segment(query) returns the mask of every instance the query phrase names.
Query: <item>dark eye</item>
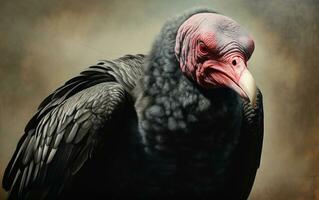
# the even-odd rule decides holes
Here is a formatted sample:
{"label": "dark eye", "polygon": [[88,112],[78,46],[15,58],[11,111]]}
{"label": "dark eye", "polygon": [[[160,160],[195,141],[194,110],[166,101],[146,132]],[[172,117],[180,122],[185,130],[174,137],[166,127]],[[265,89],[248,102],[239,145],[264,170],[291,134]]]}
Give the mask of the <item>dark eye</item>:
{"label": "dark eye", "polygon": [[234,66],[238,63],[237,62],[236,60],[233,60],[232,63]]}
{"label": "dark eye", "polygon": [[199,48],[200,52],[205,54],[208,53],[209,49],[208,48],[203,42],[199,42]]}

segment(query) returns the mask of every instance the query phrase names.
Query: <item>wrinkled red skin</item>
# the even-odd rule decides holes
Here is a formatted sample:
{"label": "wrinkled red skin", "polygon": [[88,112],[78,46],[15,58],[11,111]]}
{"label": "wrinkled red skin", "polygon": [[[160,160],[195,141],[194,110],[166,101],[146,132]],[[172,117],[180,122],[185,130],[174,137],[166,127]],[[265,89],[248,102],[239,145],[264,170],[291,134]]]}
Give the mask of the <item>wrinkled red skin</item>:
{"label": "wrinkled red skin", "polygon": [[175,52],[176,56],[179,61],[182,72],[197,82],[201,86],[206,88],[217,87],[230,87],[237,91],[242,96],[246,96],[239,87],[238,83],[242,73],[247,67],[247,62],[254,50],[254,44],[253,40],[245,30],[236,22],[229,18],[219,14],[209,13],[201,13],[192,16],[181,25],[178,31],[176,39]]}

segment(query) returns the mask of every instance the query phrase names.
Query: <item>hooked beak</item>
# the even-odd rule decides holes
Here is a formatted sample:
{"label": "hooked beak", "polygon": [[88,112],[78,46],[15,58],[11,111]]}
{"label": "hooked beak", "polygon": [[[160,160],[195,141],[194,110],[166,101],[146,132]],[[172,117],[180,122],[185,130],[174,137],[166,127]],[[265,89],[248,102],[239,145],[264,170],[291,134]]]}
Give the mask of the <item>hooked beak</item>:
{"label": "hooked beak", "polygon": [[[212,64],[208,63],[204,68],[209,71],[207,76],[205,75],[204,81],[198,80],[203,85],[217,87],[215,86],[227,87],[235,91],[243,98],[249,101],[253,107],[256,105],[256,101],[257,91],[256,85],[254,79],[252,75],[248,70],[245,62],[241,61],[235,66],[229,65],[225,65],[220,63],[218,64]],[[205,72],[201,74],[206,74]]]}
{"label": "hooked beak", "polygon": [[[254,107],[256,103],[256,99],[257,91],[255,81],[252,75],[246,67],[242,72],[241,75],[238,81],[238,85],[240,89],[241,90],[239,94],[244,93],[244,97],[248,98],[250,102]],[[243,96],[242,94],[241,96]],[[236,92],[236,89],[235,90]]]}

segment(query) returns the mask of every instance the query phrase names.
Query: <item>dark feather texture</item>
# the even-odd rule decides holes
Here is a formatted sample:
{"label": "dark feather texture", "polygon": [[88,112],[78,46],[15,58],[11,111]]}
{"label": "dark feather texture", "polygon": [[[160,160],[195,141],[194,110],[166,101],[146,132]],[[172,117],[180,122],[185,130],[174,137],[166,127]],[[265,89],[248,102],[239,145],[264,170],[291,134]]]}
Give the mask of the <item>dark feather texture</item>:
{"label": "dark feather texture", "polygon": [[128,55],[112,61],[102,61],[84,71],[78,76],[68,81],[49,96],[40,105],[38,111],[26,126],[25,131],[7,168],[3,180],[3,187],[11,193],[10,198],[33,199],[48,199],[101,198],[116,199],[126,197],[145,199],[178,198],[182,197],[208,199],[247,199],[251,189],[260,161],[263,136],[263,113],[261,92],[258,90],[257,105],[253,107],[232,90],[226,88],[204,89],[182,74],[174,50],[176,33],[181,24],[195,13],[215,12],[207,9],[196,9],[170,19],[164,26],[156,40],[149,55]]}
{"label": "dark feather texture", "polygon": [[[83,71],[80,76],[73,78],[55,91],[40,104],[38,112],[31,120],[26,127],[24,136],[21,138],[16,151],[6,170],[3,180],[3,187],[7,190],[11,190],[11,198],[53,197],[58,194],[56,189],[57,185],[61,185],[65,181],[71,180],[73,175],[80,169],[91,154],[93,149],[98,145],[98,138],[103,138],[105,133],[99,133],[104,127],[108,120],[112,120],[114,113],[122,113],[124,104],[128,101],[125,89],[129,91],[136,85],[134,81],[141,73],[141,63],[143,59],[142,55],[128,56],[112,61],[104,61],[95,66],[91,66],[88,70]],[[121,83],[124,69],[130,83],[123,87]],[[127,65],[127,57],[130,57],[130,66]]]}

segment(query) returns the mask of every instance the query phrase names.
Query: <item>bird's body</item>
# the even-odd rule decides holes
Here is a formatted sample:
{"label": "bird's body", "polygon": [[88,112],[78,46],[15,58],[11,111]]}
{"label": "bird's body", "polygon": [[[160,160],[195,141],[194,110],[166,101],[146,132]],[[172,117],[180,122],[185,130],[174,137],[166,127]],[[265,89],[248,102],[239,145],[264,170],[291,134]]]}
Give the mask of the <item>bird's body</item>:
{"label": "bird's body", "polygon": [[27,126],[15,153],[6,170],[3,182],[4,189],[11,190],[11,198],[33,199],[48,198],[66,198],[103,197],[113,199],[120,199],[124,197],[130,197],[142,199],[192,197],[196,198],[235,199],[246,199],[249,195],[260,160],[263,127],[261,92],[257,94],[256,105],[252,105],[235,91],[225,87],[209,89],[199,86],[195,80],[185,76],[179,68],[179,62],[174,53],[176,35],[181,24],[191,16],[199,12],[212,13],[208,10],[194,10],[170,21],[164,26],[149,55],[125,56],[113,61],[103,61],[83,72],[79,76],[72,79],[42,102],[38,112]]}

